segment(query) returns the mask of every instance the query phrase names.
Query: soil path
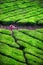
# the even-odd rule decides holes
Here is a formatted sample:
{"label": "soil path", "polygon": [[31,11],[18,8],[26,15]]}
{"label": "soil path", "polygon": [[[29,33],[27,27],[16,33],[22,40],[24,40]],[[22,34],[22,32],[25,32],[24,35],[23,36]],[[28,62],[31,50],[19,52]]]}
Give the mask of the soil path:
{"label": "soil path", "polygon": [[[36,29],[43,28],[43,26],[33,25],[35,26],[21,26],[13,25],[17,28],[14,29],[28,29],[32,30]],[[9,27],[10,25],[5,26],[7,25],[0,25],[0,28],[3,29],[9,29]]]}

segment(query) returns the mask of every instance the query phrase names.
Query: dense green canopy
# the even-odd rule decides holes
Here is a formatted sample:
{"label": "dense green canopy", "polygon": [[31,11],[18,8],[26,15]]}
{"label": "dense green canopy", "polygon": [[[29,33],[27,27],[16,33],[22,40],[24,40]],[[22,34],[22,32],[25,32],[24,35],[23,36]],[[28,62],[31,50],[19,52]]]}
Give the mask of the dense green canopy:
{"label": "dense green canopy", "polygon": [[19,23],[33,23],[42,24],[43,22],[43,0],[1,0],[0,3],[0,22],[2,22],[6,23],[6,22],[10,23],[14,22]]}
{"label": "dense green canopy", "polygon": [[30,30],[25,30],[27,29],[21,30],[15,30],[13,31],[13,35],[11,35],[11,31],[2,29],[0,29],[0,64],[3,65],[43,65],[43,27],[42,29]]}

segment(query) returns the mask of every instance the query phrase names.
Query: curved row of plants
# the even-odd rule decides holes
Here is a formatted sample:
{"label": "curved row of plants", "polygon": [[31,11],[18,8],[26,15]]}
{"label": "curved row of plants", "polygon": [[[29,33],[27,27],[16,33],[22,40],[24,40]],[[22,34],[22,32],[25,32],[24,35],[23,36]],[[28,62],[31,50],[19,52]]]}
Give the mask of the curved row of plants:
{"label": "curved row of plants", "polygon": [[3,65],[43,65],[43,28],[40,29],[32,30],[20,29],[22,30],[13,30],[13,32],[10,31],[5,29],[0,29],[0,64]]}
{"label": "curved row of plants", "polygon": [[17,23],[24,24],[25,23],[30,24],[28,23],[33,24],[43,24],[43,8],[42,5],[43,7],[42,3],[43,1],[36,0],[32,1],[34,0],[21,0],[23,1],[19,0],[14,0],[16,1],[12,0],[3,0],[5,1],[2,0],[0,3],[0,23],[5,24]]}

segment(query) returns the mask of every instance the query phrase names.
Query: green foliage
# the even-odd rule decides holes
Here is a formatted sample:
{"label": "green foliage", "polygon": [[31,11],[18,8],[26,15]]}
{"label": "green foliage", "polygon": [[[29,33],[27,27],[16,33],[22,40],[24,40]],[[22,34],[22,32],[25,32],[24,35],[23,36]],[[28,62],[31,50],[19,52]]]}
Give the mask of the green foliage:
{"label": "green foliage", "polygon": [[[0,3],[2,3],[2,4],[0,4],[0,13],[1,15],[0,15],[0,19],[2,21],[2,23],[4,23],[4,24],[7,23],[8,24],[8,23],[13,23],[14,22],[14,23],[17,22],[17,23],[35,23],[36,24],[37,23],[37,24],[40,24],[41,23],[42,25],[43,21],[40,21],[41,20],[43,19],[43,8],[42,8],[43,5],[40,4],[43,4],[43,1],[39,1],[39,0],[23,0],[21,1],[21,0],[17,0],[17,1],[16,0],[5,0],[3,1],[4,0],[0,1]],[[37,22],[38,21],[38,23]],[[40,22],[39,22],[40,21]]]}
{"label": "green foliage", "polygon": [[[42,35],[43,31],[43,27],[42,29],[30,30],[25,30],[27,29],[21,30],[15,30],[12,32],[13,34],[12,36],[11,32],[9,30],[1,29],[0,30],[0,64],[3,65],[13,65],[11,64],[16,65],[43,65],[43,33]],[[5,32],[6,30],[6,34]],[[10,34],[10,35],[9,36],[9,34]]]}

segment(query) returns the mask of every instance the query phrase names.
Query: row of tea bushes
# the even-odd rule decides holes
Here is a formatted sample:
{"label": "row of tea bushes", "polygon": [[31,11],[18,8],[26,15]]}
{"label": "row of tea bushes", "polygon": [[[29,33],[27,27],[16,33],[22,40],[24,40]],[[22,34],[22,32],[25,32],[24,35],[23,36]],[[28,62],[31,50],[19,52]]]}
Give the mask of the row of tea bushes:
{"label": "row of tea bushes", "polygon": [[43,28],[39,29],[33,30],[19,29],[21,30],[13,30],[12,34],[11,35],[11,31],[4,29],[0,29],[0,64],[3,65],[43,65]]}
{"label": "row of tea bushes", "polygon": [[34,24],[32,23],[37,24],[42,24],[43,22],[43,8],[39,6],[41,3],[39,5],[39,0],[34,0],[36,1],[30,0],[26,1],[28,0],[21,0],[23,1],[19,0],[14,0],[16,1],[12,0],[5,0],[0,2],[1,3],[0,6],[0,15],[1,13],[0,18],[0,23],[6,24],[5,23],[7,24],[10,23],[8,24],[13,23],[21,23],[19,24],[23,23],[21,24],[26,23],[31,23]]}

